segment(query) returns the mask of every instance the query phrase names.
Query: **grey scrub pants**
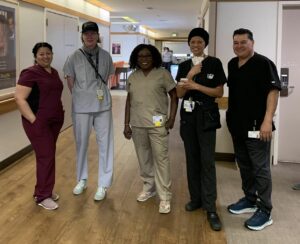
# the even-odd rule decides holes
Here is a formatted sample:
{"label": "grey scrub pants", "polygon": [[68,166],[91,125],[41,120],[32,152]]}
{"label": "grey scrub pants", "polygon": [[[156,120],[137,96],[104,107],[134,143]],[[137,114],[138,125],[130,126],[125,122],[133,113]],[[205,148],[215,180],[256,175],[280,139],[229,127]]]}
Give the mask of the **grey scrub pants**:
{"label": "grey scrub pants", "polygon": [[98,146],[99,161],[98,172],[98,186],[104,187],[108,187],[112,184],[113,170],[113,157],[114,151],[113,124],[112,113],[111,109],[106,111],[91,113],[72,113],[74,134],[76,142],[77,158],[77,181],[88,178],[88,169],[87,156],[89,137],[93,126],[96,133],[96,139]]}

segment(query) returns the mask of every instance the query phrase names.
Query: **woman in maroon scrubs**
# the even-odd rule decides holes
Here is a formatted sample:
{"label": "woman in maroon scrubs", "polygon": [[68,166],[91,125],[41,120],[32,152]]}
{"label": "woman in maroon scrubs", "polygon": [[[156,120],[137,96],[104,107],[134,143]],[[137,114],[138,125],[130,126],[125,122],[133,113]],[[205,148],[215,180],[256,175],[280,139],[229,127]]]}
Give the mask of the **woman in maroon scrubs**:
{"label": "woman in maroon scrubs", "polygon": [[56,70],[50,66],[53,58],[52,46],[46,42],[36,43],[32,51],[35,59],[35,65],[25,69],[21,72],[18,83],[16,87],[15,98],[22,117],[22,121],[25,132],[31,143],[36,155],[36,176],[37,180],[34,193],[34,197],[38,205],[48,210],[53,210],[58,208],[58,204],[54,201],[58,200],[59,196],[52,192],[55,184],[55,160],[56,142],[64,120],[64,112],[61,100],[63,85]]}

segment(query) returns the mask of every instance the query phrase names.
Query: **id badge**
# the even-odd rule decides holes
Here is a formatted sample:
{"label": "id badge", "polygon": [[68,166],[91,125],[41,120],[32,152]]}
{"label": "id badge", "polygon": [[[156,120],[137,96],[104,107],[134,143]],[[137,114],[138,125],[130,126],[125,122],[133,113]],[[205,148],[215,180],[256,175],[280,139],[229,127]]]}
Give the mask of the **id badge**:
{"label": "id badge", "polygon": [[102,89],[97,89],[97,99],[99,100],[103,100],[104,96],[104,93]]}
{"label": "id badge", "polygon": [[248,138],[250,138],[259,139],[260,137],[260,131],[248,131]]}
{"label": "id badge", "polygon": [[160,115],[157,115],[153,116],[153,124],[156,126],[154,127],[158,127],[162,126],[163,118],[164,117]]}
{"label": "id badge", "polygon": [[186,112],[191,112],[193,111],[195,106],[195,102],[190,100],[184,100],[183,108],[184,108]]}

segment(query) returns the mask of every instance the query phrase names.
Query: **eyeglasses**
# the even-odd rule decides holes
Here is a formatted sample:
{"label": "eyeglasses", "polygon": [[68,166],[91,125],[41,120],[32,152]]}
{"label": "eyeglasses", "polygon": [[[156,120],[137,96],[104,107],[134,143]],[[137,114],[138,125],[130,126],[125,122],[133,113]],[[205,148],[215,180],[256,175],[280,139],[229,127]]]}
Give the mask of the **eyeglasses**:
{"label": "eyeglasses", "polygon": [[140,59],[144,58],[148,58],[148,59],[152,58],[152,55],[150,54],[148,55],[138,55],[137,57]]}

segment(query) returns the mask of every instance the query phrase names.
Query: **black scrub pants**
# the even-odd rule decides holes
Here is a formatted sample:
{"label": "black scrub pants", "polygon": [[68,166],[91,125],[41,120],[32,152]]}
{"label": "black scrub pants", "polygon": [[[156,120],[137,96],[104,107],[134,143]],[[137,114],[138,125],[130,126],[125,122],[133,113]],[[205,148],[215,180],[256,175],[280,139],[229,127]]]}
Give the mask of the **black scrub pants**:
{"label": "black scrub pants", "polygon": [[180,134],[183,140],[185,149],[188,185],[191,201],[202,206],[202,208],[209,212],[216,212],[216,204],[215,204],[217,195],[216,186],[216,173],[214,156],[215,154],[216,134],[216,130],[207,131],[203,131],[203,111],[201,106],[197,105],[192,112],[185,112],[182,108],[181,111]]}
{"label": "black scrub pants", "polygon": [[233,137],[233,142],[236,160],[238,164],[242,181],[242,188],[246,198],[252,202],[256,202],[258,207],[264,211],[270,213],[272,209],[271,197],[272,189],[272,184],[270,166],[270,142],[266,142],[256,139],[241,139]]}

